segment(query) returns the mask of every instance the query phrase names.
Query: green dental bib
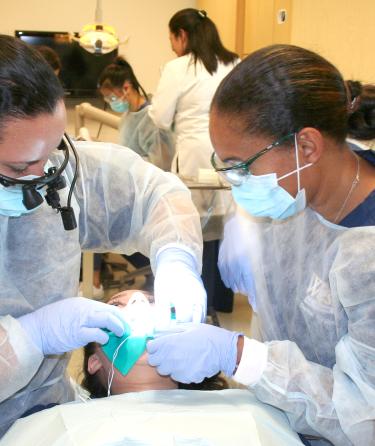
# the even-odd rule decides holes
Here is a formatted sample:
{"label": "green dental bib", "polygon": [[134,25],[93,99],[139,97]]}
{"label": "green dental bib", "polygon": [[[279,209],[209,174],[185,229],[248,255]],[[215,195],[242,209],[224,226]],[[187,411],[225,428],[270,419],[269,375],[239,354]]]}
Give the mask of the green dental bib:
{"label": "green dental bib", "polygon": [[112,363],[115,352],[119,345],[123,342],[117,353],[114,365],[121,374],[125,376],[134,365],[146,349],[146,344],[148,339],[152,339],[152,337],[146,335],[144,336],[132,336],[131,333],[130,328],[126,323],[124,324],[125,330],[124,335],[120,337],[116,336],[113,332],[108,332],[109,338],[108,342],[102,346],[102,350],[110,362]]}

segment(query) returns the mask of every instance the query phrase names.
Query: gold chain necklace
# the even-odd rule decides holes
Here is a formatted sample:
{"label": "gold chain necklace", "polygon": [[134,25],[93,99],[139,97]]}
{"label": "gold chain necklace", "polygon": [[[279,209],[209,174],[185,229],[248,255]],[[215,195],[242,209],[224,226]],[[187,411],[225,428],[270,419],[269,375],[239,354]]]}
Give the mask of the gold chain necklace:
{"label": "gold chain necklace", "polygon": [[357,163],[357,169],[356,174],[353,180],[349,191],[343,203],[334,220],[334,223],[337,223],[339,221],[342,214],[355,188],[358,184],[360,180],[360,166],[359,159],[358,155],[357,155],[353,153],[356,159]]}

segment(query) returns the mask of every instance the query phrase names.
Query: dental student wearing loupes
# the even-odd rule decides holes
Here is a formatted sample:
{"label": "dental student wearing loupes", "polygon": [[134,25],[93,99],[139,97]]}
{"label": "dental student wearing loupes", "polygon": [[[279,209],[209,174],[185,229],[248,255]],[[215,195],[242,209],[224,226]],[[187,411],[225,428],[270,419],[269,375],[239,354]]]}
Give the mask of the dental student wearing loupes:
{"label": "dental student wearing loupes", "polygon": [[238,212],[227,222],[219,259],[219,266],[224,282],[234,290],[246,294],[258,315],[262,342],[220,328],[202,324],[189,332],[159,338],[148,343],[149,363],[157,367],[160,374],[167,374],[182,382],[198,382],[220,370],[251,389],[260,400],[284,411],[293,427],[302,437],[306,445],[370,445],[375,439],[375,381],[373,372],[375,365],[375,206],[375,159],[374,154],[351,150],[345,140],[353,121],[367,127],[369,137],[375,137],[375,126],[370,114],[359,120],[350,118],[360,113],[361,89],[354,97],[336,68],[317,54],[295,46],[276,45],[256,51],[239,64],[221,83],[211,104],[210,133],[215,152],[211,163],[232,185],[233,196],[239,207]]}
{"label": "dental student wearing loupes", "polygon": [[144,161],[133,151],[114,144],[83,142],[73,143],[65,133],[66,119],[63,90],[55,74],[39,53],[18,39],[0,34],[0,305],[0,438],[19,417],[52,405],[70,401],[75,398],[66,373],[69,356],[65,354],[90,342],[107,343],[108,335],[104,329],[123,335],[123,317],[116,307],[77,296],[78,292],[81,251],[132,253],[138,250],[150,258],[155,277],[155,301],[162,317],[169,318],[171,305],[175,307],[177,321],[203,321],[206,313],[206,295],[200,278],[202,239],[198,214],[191,201],[189,191],[177,178]]}

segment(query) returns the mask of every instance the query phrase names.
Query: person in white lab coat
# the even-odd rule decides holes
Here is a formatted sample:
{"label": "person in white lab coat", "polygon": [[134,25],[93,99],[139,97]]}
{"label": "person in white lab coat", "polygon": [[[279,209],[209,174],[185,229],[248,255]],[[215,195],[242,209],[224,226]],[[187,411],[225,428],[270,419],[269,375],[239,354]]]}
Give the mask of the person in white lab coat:
{"label": "person in white lab coat", "polygon": [[[189,8],[176,12],[169,22],[170,38],[172,49],[178,57],[165,65],[149,111],[150,116],[157,126],[166,129],[173,128],[176,138],[176,154],[172,164],[172,171],[183,178],[197,180],[199,168],[211,169],[210,158],[213,151],[208,132],[209,110],[212,98],[220,82],[233,68],[239,61],[238,56],[224,47],[221,41],[216,27],[205,11]],[[221,280],[216,267],[218,247],[218,241],[222,235],[222,220],[231,202],[230,191],[194,191],[191,195],[201,217],[204,242],[203,278],[208,294],[208,303],[212,300],[210,296],[224,294],[225,305],[217,304],[220,310],[231,309],[233,297],[229,291],[219,285]],[[213,263],[216,270],[208,272]]]}

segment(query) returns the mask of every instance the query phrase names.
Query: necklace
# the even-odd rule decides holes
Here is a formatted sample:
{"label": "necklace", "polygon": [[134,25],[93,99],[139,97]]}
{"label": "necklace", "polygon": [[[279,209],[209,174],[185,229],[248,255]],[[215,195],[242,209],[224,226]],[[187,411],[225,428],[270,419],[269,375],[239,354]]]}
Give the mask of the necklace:
{"label": "necklace", "polygon": [[355,188],[359,182],[360,180],[360,166],[359,159],[358,155],[357,155],[353,153],[353,154],[356,158],[357,166],[356,174],[353,180],[349,191],[343,203],[336,216],[333,223],[337,223],[339,221],[342,214]]}

